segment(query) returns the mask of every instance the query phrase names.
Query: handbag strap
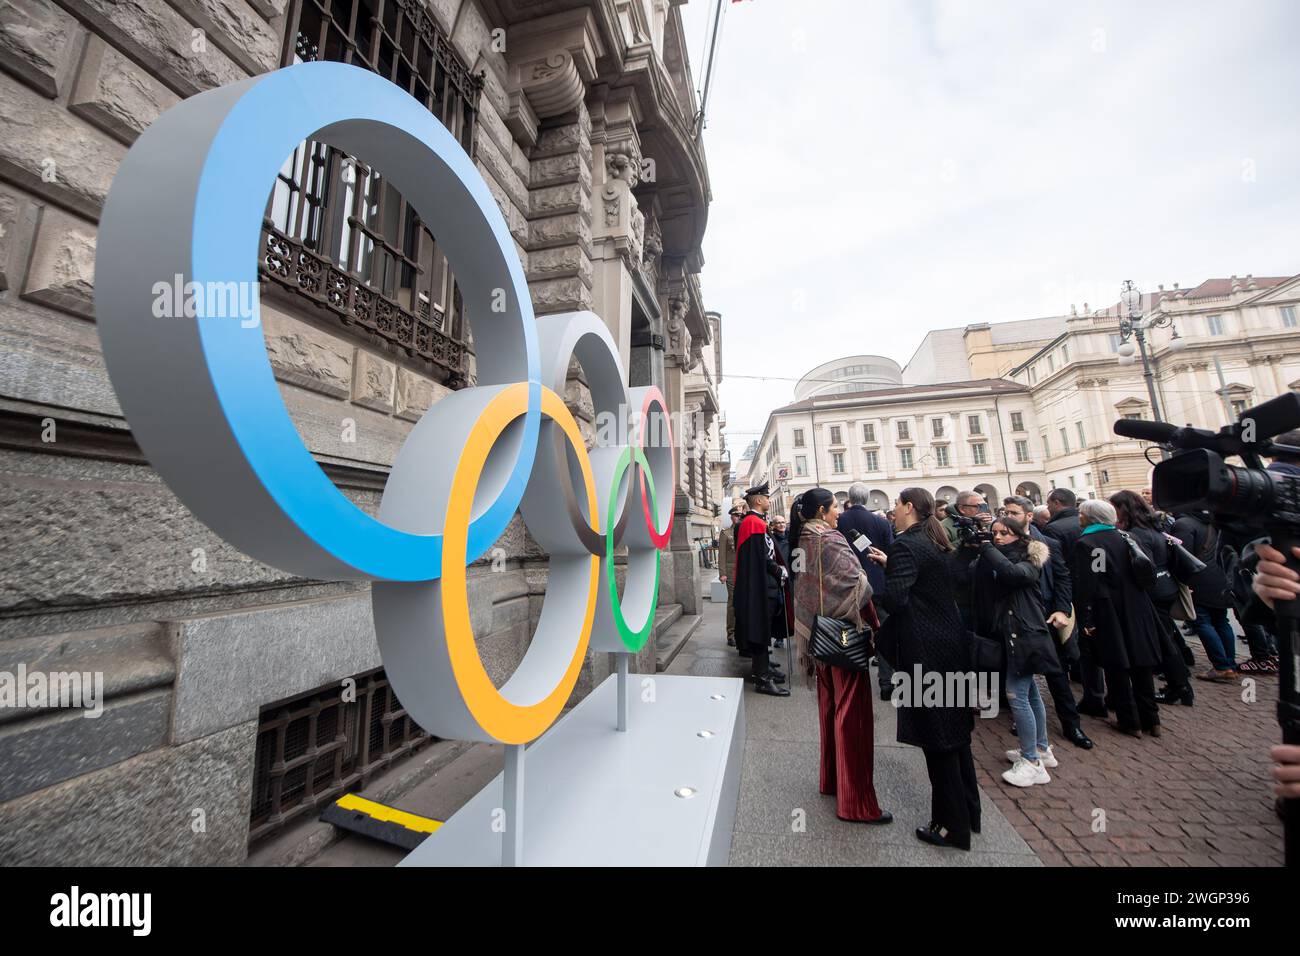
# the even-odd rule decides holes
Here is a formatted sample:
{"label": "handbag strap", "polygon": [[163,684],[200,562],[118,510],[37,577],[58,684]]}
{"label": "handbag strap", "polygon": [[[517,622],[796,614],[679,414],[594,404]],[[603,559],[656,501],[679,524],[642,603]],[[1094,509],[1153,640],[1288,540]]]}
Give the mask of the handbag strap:
{"label": "handbag strap", "polygon": [[818,574],[819,596],[819,616],[824,617],[824,597],[822,567],[823,545],[820,535],[817,535],[818,539]]}

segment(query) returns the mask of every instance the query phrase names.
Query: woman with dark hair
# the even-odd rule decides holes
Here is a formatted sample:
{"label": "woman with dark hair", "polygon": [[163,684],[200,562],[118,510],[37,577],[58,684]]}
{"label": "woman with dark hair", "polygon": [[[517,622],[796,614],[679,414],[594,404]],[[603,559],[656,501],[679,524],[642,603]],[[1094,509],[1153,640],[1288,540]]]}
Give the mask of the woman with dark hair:
{"label": "woman with dark hair", "polygon": [[881,824],[892,822],[893,815],[879,807],[873,781],[874,745],[872,684],[870,672],[849,670],[820,663],[809,655],[809,639],[816,615],[852,622],[856,628],[877,623],[871,604],[872,590],[862,566],[836,525],[840,505],[832,493],[822,487],[803,492],[793,526],[803,567],[794,587],[795,633],[799,667],[817,685],[820,733],[820,793],[836,796],[836,816],[845,821]]}
{"label": "woman with dark hair", "polygon": [[1039,579],[1051,556],[1048,544],[1031,538],[1027,528],[1013,517],[997,517],[990,526],[994,541],[982,543],[973,572],[973,614],[975,631],[983,636],[1002,640],[1005,651],[1004,684],[1021,746],[1006,753],[1013,766],[1001,775],[1007,783],[1022,788],[1051,782],[1047,769],[1059,765],[1047,737],[1046,712],[1035,675],[1055,675],[1061,671],[1053,639],[1048,630]]}
{"label": "woman with dark hair", "polygon": [[1161,669],[1168,685],[1156,694],[1157,703],[1180,703],[1187,706],[1194,706],[1194,693],[1190,683],[1190,674],[1183,651],[1184,643],[1170,612],[1179,595],[1179,585],[1171,570],[1171,546],[1163,530],[1161,517],[1142,496],[1130,490],[1122,490],[1112,495],[1109,500],[1116,510],[1116,528],[1128,532],[1152,561],[1156,569],[1156,583],[1147,593],[1156,609],[1161,627],[1162,649]]}
{"label": "woman with dark hair", "polygon": [[[948,559],[951,548],[946,532],[934,516],[934,498],[922,488],[905,488],[899,495],[893,512],[898,535],[887,554],[873,547],[869,556],[886,569],[885,591],[874,597],[889,614],[881,630],[879,646],[888,648],[894,659],[896,691],[901,680],[916,681],[929,672],[939,674],[945,686],[953,686],[946,674],[969,672],[969,641],[954,599]],[[970,701],[942,701],[943,706],[915,706],[909,695],[896,695],[898,741],[923,749],[932,786],[931,823],[916,830],[917,839],[939,846],[970,850],[971,833],[980,831],[980,805],[970,741],[974,722]]]}

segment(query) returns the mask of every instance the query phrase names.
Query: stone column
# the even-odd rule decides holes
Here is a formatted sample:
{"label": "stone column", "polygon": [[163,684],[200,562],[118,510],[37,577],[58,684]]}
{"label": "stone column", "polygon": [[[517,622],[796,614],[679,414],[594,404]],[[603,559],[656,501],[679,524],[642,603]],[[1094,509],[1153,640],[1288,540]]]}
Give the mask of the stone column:
{"label": "stone column", "polygon": [[624,369],[630,369],[633,274],[642,265],[645,218],[631,191],[639,185],[642,156],[636,127],[639,117],[634,91],[628,87],[613,91],[602,89],[595,91],[592,98],[594,172],[597,178],[592,226],[595,279],[595,311],[605,320],[618,344]]}

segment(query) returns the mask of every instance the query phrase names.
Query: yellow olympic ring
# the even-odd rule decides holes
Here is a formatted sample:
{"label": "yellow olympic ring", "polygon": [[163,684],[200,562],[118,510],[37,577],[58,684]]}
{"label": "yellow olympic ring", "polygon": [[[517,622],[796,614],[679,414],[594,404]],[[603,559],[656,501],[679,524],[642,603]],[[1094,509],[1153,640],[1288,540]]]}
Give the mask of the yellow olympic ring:
{"label": "yellow olympic ring", "polygon": [[[489,403],[470,434],[454,474],[446,513],[441,570],[443,621],[449,659],[466,706],[482,728],[502,743],[521,744],[538,737],[558,716],[576,684],[591,636],[599,587],[600,557],[590,556],[590,581],[581,633],[564,676],[547,695],[534,702],[519,703],[508,700],[493,685],[482,662],[472,630],[469,611],[466,569],[467,540],[475,486],[492,447],[507,426],[527,411],[528,383],[520,383],[506,387]],[[589,514],[599,526],[596,486],[585,444],[576,421],[562,400],[552,389],[542,386],[542,414],[560,426],[575,451],[585,486]]]}

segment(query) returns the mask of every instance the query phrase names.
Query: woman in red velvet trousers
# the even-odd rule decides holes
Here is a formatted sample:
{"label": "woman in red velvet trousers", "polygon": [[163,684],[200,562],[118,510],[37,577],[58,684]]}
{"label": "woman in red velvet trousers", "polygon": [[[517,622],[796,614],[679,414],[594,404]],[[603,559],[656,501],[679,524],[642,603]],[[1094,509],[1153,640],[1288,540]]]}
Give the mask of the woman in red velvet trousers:
{"label": "woman in red velvet trousers", "polygon": [[820,793],[836,796],[838,818],[846,821],[879,824],[892,822],[892,814],[879,808],[873,782],[873,716],[874,686],[869,671],[854,671],[818,663],[808,654],[808,641],[815,616],[820,615],[854,622],[876,624],[871,587],[857,557],[835,525],[839,510],[837,498],[825,488],[814,488],[801,494],[792,516],[790,540],[800,549],[792,561],[797,572],[794,589],[795,631],[801,670],[817,684],[821,744]]}

